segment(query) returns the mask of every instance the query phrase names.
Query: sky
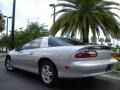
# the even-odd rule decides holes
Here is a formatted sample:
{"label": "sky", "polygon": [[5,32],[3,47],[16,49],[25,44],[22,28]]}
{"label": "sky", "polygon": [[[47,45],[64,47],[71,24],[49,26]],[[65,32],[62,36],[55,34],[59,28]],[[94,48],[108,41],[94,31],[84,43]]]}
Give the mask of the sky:
{"label": "sky", "polygon": [[[47,28],[49,29],[51,26],[53,22],[53,17],[51,16],[53,13],[53,8],[48,5],[51,4],[55,4],[59,1],[55,0],[16,0],[16,10],[15,25],[15,29],[23,28],[23,29],[27,27],[28,21],[29,18],[29,22],[36,22],[36,21],[40,23],[40,24],[44,23],[49,26]],[[13,0],[0,0],[0,10],[3,14],[8,16],[12,16],[12,8]],[[9,32],[11,29],[11,21],[9,18]],[[114,10],[113,12],[118,13],[116,14],[120,15],[120,11]],[[120,3],[120,0],[107,0],[110,1],[114,1]],[[58,8],[57,9],[58,11]]]}
{"label": "sky", "polygon": [[[57,0],[16,0],[16,10],[15,25],[15,29],[18,29],[22,27],[22,28],[26,28],[28,21],[29,18],[29,22],[36,22],[36,21],[40,23],[40,24],[45,23],[47,26],[48,24],[48,27],[49,29],[52,23],[53,23],[53,19],[52,15],[53,11],[53,8],[48,5],[53,3],[54,4],[58,3],[57,2]],[[12,16],[12,8],[13,0],[0,0],[0,9],[3,14],[8,16]],[[11,26],[11,21],[9,18],[9,30]]]}

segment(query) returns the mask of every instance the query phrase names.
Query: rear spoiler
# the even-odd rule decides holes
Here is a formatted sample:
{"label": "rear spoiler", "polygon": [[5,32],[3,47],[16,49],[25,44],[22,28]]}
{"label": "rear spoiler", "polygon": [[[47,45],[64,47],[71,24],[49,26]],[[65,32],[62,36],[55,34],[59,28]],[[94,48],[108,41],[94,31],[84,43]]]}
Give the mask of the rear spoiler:
{"label": "rear spoiler", "polygon": [[107,46],[87,46],[86,49],[91,50],[111,50],[111,47]]}

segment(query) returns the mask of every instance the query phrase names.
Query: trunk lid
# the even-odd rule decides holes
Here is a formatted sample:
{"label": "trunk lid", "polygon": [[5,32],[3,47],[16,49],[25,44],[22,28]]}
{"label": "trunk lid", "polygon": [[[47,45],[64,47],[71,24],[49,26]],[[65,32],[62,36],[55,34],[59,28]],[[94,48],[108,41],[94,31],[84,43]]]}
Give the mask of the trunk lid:
{"label": "trunk lid", "polygon": [[97,56],[96,54],[96,57],[88,58],[80,58],[80,60],[105,60],[106,59],[107,60],[112,58],[112,52],[110,47],[108,46],[97,46],[93,45],[95,46],[90,46],[86,45],[85,47],[77,51],[77,53],[80,52],[96,52]]}
{"label": "trunk lid", "polygon": [[110,47],[108,46],[92,46],[87,48],[89,49],[87,50],[91,50],[89,51],[93,50],[97,52],[97,56],[96,59],[101,60],[105,59],[109,59],[112,58],[112,52]]}

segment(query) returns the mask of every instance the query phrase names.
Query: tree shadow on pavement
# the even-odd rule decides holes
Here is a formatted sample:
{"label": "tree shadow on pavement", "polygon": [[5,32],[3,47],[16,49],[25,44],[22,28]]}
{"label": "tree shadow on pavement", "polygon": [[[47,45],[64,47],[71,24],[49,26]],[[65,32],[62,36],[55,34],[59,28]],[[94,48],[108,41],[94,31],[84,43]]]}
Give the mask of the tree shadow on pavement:
{"label": "tree shadow on pavement", "polygon": [[81,78],[75,79],[61,79],[57,85],[56,89],[57,88],[61,88],[63,90],[81,90],[79,89],[86,90],[103,90],[107,89],[105,90],[110,90],[109,87],[110,89],[110,85],[109,82],[106,81],[102,79],[99,79],[94,77],[92,78],[83,78],[79,79]]}

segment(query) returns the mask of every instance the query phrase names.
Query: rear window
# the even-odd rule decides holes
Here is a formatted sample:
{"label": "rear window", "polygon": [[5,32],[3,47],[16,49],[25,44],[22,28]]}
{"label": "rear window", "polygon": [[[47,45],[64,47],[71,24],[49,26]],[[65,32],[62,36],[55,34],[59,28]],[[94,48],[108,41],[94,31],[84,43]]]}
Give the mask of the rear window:
{"label": "rear window", "polygon": [[60,46],[66,46],[79,45],[84,45],[84,44],[78,41],[73,40],[65,38],[59,37],[49,37],[48,41],[48,45],[53,47]]}
{"label": "rear window", "polygon": [[86,45],[84,43],[79,41],[66,38],[62,38],[62,37],[58,39],[65,41],[67,43],[74,45]]}

